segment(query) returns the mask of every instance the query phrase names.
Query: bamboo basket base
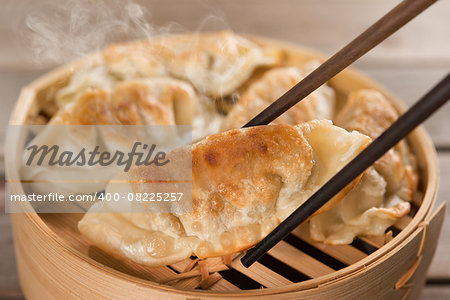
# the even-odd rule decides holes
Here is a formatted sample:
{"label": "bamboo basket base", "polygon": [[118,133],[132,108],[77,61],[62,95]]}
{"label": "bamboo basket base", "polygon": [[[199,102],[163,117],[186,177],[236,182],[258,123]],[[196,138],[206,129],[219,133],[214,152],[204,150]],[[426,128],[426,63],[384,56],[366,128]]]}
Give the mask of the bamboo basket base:
{"label": "bamboo basket base", "polygon": [[[225,291],[230,292],[244,290],[274,288],[305,281],[335,272],[355,263],[373,253],[397,235],[397,234],[411,222],[412,216],[406,216],[400,220],[393,226],[387,229],[385,236],[357,238],[352,244],[335,246],[314,242],[310,239],[308,224],[300,226],[281,242],[248,269],[241,264],[239,259],[241,255],[237,254],[232,256],[232,262],[227,267],[222,258],[205,259],[211,278],[203,278],[195,257],[190,258],[180,262],[162,267],[147,267],[128,260],[114,258],[95,246],[91,246],[81,235],[76,227],[83,214],[39,214],[52,231],[65,240],[74,248],[105,266],[138,278],[172,286],[183,290],[206,289],[214,291]],[[191,270],[189,266],[194,266]]]}

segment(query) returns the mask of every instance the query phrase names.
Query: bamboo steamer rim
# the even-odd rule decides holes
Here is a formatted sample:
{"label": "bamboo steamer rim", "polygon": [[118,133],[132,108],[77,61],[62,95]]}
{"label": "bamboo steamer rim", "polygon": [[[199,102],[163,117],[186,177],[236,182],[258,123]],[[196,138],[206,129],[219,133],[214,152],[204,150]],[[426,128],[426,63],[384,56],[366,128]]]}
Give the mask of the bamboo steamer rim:
{"label": "bamboo steamer rim", "polygon": [[[433,143],[423,127],[419,126],[409,137],[410,144],[419,161],[420,179],[424,187],[424,193],[421,205],[409,224],[396,236],[389,242],[368,256],[355,263],[335,272],[315,278],[281,287],[268,288],[260,290],[241,290],[237,293],[206,290],[185,290],[167,285],[163,285],[133,276],[103,265],[95,260],[81,253],[75,249],[65,240],[49,228],[37,213],[24,213],[42,232],[50,237],[60,245],[64,251],[78,258],[81,263],[89,265],[114,277],[133,282],[138,285],[162,291],[175,293],[180,295],[199,296],[205,295],[212,296],[219,296],[265,295],[310,289],[348,276],[364,268],[370,268],[372,264],[382,259],[385,255],[399,247],[419,226],[422,221],[428,219],[435,202],[438,188],[439,174],[437,155]],[[100,54],[96,52],[91,55],[79,60],[57,68],[42,76],[23,88],[11,116],[9,124],[17,125],[25,124],[29,111],[35,100],[37,92],[49,86],[62,78],[66,78],[79,69],[96,63]],[[337,75],[341,80],[354,81],[360,85],[375,89],[385,95],[399,112],[404,112],[407,108],[396,96],[378,83],[352,68],[348,68]],[[261,45],[279,48],[290,55],[325,60],[325,56],[320,54],[313,50],[277,40],[251,35],[246,37]],[[11,186],[11,190],[18,194],[24,194],[23,187],[19,184]],[[28,203],[23,203],[28,211],[32,206]],[[336,78],[330,81],[332,86]]]}

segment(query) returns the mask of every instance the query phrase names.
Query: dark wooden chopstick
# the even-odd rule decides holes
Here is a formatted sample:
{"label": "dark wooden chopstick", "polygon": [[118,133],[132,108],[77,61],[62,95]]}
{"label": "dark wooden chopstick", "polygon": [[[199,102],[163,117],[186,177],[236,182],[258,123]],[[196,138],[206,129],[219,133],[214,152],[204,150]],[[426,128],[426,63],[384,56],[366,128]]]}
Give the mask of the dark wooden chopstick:
{"label": "dark wooden chopstick", "polygon": [[315,70],[251,120],[243,127],[248,127],[268,124],[333,77],[381,42],[427,8],[438,0],[404,0],[361,34],[325,62]]}
{"label": "dark wooden chopstick", "polygon": [[245,267],[248,267],[289,234],[293,230],[307,219],[341,190],[391,148],[404,138],[415,128],[450,99],[450,73],[395,122],[349,163],[335,175],[268,235],[252,249],[248,250],[247,254],[240,260]]}

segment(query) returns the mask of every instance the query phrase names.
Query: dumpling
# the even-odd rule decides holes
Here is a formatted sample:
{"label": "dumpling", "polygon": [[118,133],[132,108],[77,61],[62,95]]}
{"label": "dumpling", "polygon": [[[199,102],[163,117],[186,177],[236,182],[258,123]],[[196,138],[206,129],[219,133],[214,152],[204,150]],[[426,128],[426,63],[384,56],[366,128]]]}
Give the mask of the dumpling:
{"label": "dumpling", "polygon": [[154,78],[147,79],[124,81],[117,84],[111,93],[106,89],[90,89],[80,95],[77,100],[69,104],[58,112],[49,122],[50,125],[62,124],[67,125],[144,125],[152,124],[171,125],[177,124],[182,125],[191,124],[194,116],[198,98],[195,92],[191,86],[183,82],[168,78]]}
{"label": "dumpling", "polygon": [[[337,206],[326,212],[312,218],[310,222],[311,239],[331,244],[350,244],[357,235],[382,235],[386,229],[402,217],[409,213],[411,200],[417,184],[417,176],[415,163],[406,141],[402,141],[381,158],[371,167],[365,171],[360,182]],[[386,129],[397,119],[398,115],[394,108],[379,92],[371,90],[361,90],[350,95],[348,100],[341,112],[337,115],[336,124],[348,130],[356,130],[369,136],[374,139]]]}
{"label": "dumpling", "polygon": [[[149,133],[134,127],[130,128],[122,125],[189,125],[193,123],[194,118],[199,117],[196,110],[199,105],[199,99],[193,88],[187,83],[168,78],[152,78],[118,83],[112,92],[105,89],[88,89],[74,101],[62,107],[28,145],[57,145],[64,151],[78,153],[85,148],[90,151],[99,146],[98,151],[118,151],[129,152],[135,141],[143,141],[150,137]],[[46,163],[39,166],[34,163],[29,166],[22,166],[22,180],[54,182],[50,184],[35,185],[41,193],[53,189],[63,194],[73,194],[81,192],[90,193],[103,190],[107,182],[120,170],[115,166],[90,166],[86,164],[82,166],[51,166]],[[166,144],[169,148],[192,142],[191,132],[180,139],[172,126],[158,127],[158,132],[154,137],[158,146]],[[59,126],[57,125],[118,125],[116,126]],[[71,182],[82,179],[84,184],[75,184]],[[65,184],[55,180],[67,180],[72,181]],[[162,132],[167,133],[164,137],[160,137]],[[198,134],[208,134],[201,130]]]}
{"label": "dumpling", "polygon": [[[81,193],[90,194],[104,189],[108,181],[119,170],[112,165],[100,167],[87,164],[80,166],[75,163],[70,163],[84,149],[91,151],[99,144],[97,130],[91,126],[75,126],[77,127],[47,125],[38,127],[37,135],[26,145],[20,169],[20,177],[24,182],[24,187],[27,193],[45,194],[56,193],[68,196]],[[53,164],[54,161],[65,163],[63,165],[57,164]],[[104,151],[103,147],[98,151]],[[48,147],[48,152],[44,149]],[[32,129],[36,129],[35,125]],[[42,160],[41,164],[38,160]]]}
{"label": "dumpling", "polygon": [[[275,68],[268,71],[258,80],[249,86],[240,99],[234,106],[224,120],[221,126],[221,131],[238,128],[242,126],[286,92],[302,79],[307,74],[306,70],[309,70],[313,64],[319,64],[315,60],[305,65],[305,69],[300,69],[292,67]],[[333,114],[335,98],[333,90],[325,84],[286,112],[277,119],[272,122],[275,124],[288,124],[293,125],[310,120],[317,119],[331,119]]]}
{"label": "dumpling", "polygon": [[[305,123],[297,126],[283,125],[272,125],[233,130],[210,136],[192,146],[192,211],[180,212],[179,207],[173,205],[165,213],[117,214],[118,210],[103,203],[95,204],[78,224],[80,232],[94,244],[106,251],[150,266],[157,266],[175,262],[194,254],[201,258],[226,255],[246,249],[257,243],[300,205],[333,175],[370,143],[368,136],[355,132],[348,132],[324,120]],[[127,178],[131,183],[118,186],[111,182],[105,192],[132,193],[141,193],[152,190],[147,183],[159,170],[149,167],[136,167],[127,174],[123,173],[117,178]],[[359,180],[359,177],[337,195],[326,205],[318,213],[328,210],[339,202]],[[178,150],[168,155],[171,160],[185,152]],[[179,168],[174,165],[173,174],[177,177]]]}
{"label": "dumpling", "polygon": [[213,103],[198,95],[190,85],[182,81],[164,77],[158,78],[139,79],[120,82],[115,87],[111,93],[106,89],[90,89],[81,94],[78,99],[62,109],[50,120],[49,124],[84,125],[192,125],[192,140],[199,140],[207,135],[218,131],[219,124],[222,120],[222,116],[214,107]]}
{"label": "dumpling", "polygon": [[111,91],[117,82],[116,78],[115,78],[109,74],[107,69],[103,65],[99,64],[100,65],[86,67],[79,70],[72,75],[68,84],[55,93],[55,101],[57,108],[62,108],[66,105],[75,101],[87,90],[100,88]]}
{"label": "dumpling", "polygon": [[154,39],[150,41],[144,40],[110,45],[105,48],[102,52],[103,59],[106,67],[111,74],[122,80],[127,80],[137,78],[142,78],[158,76],[167,76],[168,74],[165,63],[157,54],[158,50],[157,42]]}
{"label": "dumpling", "polygon": [[109,46],[103,52],[104,59],[108,67],[116,76],[126,79],[138,77],[145,77],[169,75],[189,81],[201,94],[220,98],[230,94],[249,78],[256,67],[276,64],[280,61],[281,55],[278,51],[263,48],[244,38],[229,32],[225,31],[216,33],[203,33],[196,35],[178,35]]}
{"label": "dumpling", "polygon": [[[377,137],[393,123],[398,118],[398,114],[390,102],[380,93],[374,90],[360,90],[350,95],[346,104],[336,118],[336,125],[349,130],[355,130],[367,135],[373,139]],[[403,140],[390,150],[374,164],[375,169],[383,176],[387,184],[387,195],[396,194],[406,201],[410,201],[416,188],[418,179],[415,159],[410,150],[405,140]]]}
{"label": "dumpling", "polygon": [[360,181],[357,185],[344,199],[331,209],[312,218],[310,222],[310,230],[311,238],[315,241],[320,241],[329,244],[350,244],[356,236],[366,235],[367,236],[376,236],[383,235],[386,229],[392,225],[399,219],[409,213],[411,205],[394,194],[388,198],[386,196],[386,182],[382,176],[371,166],[369,169],[364,172]]}

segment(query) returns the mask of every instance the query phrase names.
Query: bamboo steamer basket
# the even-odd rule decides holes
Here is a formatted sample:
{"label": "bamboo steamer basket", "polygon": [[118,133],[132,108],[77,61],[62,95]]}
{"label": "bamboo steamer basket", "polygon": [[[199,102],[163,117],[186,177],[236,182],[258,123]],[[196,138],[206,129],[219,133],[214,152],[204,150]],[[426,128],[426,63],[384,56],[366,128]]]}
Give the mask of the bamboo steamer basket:
{"label": "bamboo steamer basket", "polygon": [[[198,276],[167,282],[172,278],[181,278],[179,273],[190,263],[191,259],[169,266],[151,268],[116,259],[87,243],[78,231],[76,225],[82,214],[43,214],[31,213],[11,214],[18,270],[24,295],[29,299],[101,299],[105,298],[124,299],[199,299],[239,298],[296,299],[300,298],[329,299],[417,299],[425,282],[425,276],[436,247],[444,216],[444,204],[433,212],[438,185],[438,164],[435,149],[427,133],[421,126],[407,138],[417,158],[420,170],[419,191],[412,204],[412,213],[397,222],[391,229],[394,237],[369,237],[356,239],[351,245],[334,246],[311,242],[306,224],[301,226],[250,268],[246,269],[240,264],[239,259],[234,259],[230,269],[226,270],[220,258],[207,259],[211,271],[219,271],[223,278],[206,290],[198,289],[201,280],[198,270],[191,271]],[[84,59],[57,69],[41,77],[23,89],[10,120],[10,124],[25,124],[37,114],[54,90],[65,85],[73,72],[95,61],[98,54],[94,54]],[[329,82],[335,90],[339,104],[350,92],[364,88],[375,89],[383,93],[401,113],[405,109],[404,105],[390,92],[362,74],[350,68],[343,71]],[[324,57],[310,50],[274,40],[257,37],[248,37],[261,45],[280,48],[285,52],[285,65],[298,66],[311,59]],[[8,183],[10,193],[23,194],[23,188],[20,183]],[[7,172],[15,172],[12,165],[7,157]],[[8,141],[7,146],[13,149],[18,145],[16,141]]]}

